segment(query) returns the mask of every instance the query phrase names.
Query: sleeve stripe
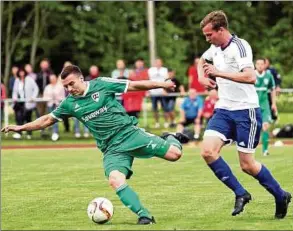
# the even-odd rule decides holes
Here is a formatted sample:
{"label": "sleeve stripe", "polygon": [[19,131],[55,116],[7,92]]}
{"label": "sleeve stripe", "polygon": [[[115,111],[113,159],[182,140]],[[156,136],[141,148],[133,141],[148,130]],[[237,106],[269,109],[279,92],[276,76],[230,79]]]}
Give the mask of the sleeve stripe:
{"label": "sleeve stripe", "polygon": [[55,119],[59,121],[62,121],[62,119],[57,117],[52,113],[49,114]]}
{"label": "sleeve stripe", "polygon": [[247,56],[246,53],[245,47],[244,46],[240,40],[236,38],[233,38],[232,42],[233,42],[237,45],[240,52],[240,57],[242,58]]}
{"label": "sleeve stripe", "polygon": [[131,82],[127,80],[124,92],[125,94],[127,91],[130,83]]}
{"label": "sleeve stripe", "polygon": [[117,83],[121,83],[126,84],[128,80],[121,79],[117,79],[105,77],[101,77],[100,79],[107,82]]}

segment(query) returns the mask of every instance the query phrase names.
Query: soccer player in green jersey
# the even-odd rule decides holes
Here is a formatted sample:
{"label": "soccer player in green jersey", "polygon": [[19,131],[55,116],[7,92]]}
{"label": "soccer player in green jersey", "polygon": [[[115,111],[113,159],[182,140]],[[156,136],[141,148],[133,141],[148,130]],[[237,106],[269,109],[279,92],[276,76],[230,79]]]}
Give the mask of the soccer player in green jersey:
{"label": "soccer player in green jersey", "polygon": [[[265,69],[265,59],[257,59],[255,64],[256,68],[256,75],[257,77],[255,85],[259,100],[259,104],[261,109],[262,119],[262,147],[263,155],[265,156],[269,155],[268,149],[269,143],[269,126],[272,121],[271,108],[273,112],[277,112],[275,82],[273,77],[271,73]],[[272,105],[270,109],[269,97],[268,99],[268,94],[269,90],[271,93]]]}
{"label": "soccer player in green jersey", "polygon": [[163,88],[167,90],[174,90],[175,86],[173,82],[137,81],[119,80],[101,77],[86,83],[83,79],[83,75],[78,67],[71,65],[63,69],[61,73],[61,80],[63,85],[70,93],[52,113],[43,116],[32,122],[19,126],[13,125],[9,125],[3,128],[2,132],[15,131],[13,132],[40,130],[52,125],[59,120],[68,117],[75,117],[85,125],[93,135],[96,141],[98,147],[104,155],[103,162],[105,174],[108,179],[110,185],[116,192],[122,203],[132,211],[138,215],[138,224],[150,224],[155,223],[154,217],[150,213],[142,204],[134,190],[129,187],[126,180],[130,178],[132,174],[132,166],[134,158],[144,158],[157,157],[165,159],[169,161],[176,161],[181,157],[182,151],[181,143],[187,142],[188,138],[181,133],[171,134],[166,134],[162,137],[152,135],[137,127],[137,121],[135,117],[129,117],[122,106],[115,98],[115,93],[122,93],[128,91],[148,90],[150,89]]}

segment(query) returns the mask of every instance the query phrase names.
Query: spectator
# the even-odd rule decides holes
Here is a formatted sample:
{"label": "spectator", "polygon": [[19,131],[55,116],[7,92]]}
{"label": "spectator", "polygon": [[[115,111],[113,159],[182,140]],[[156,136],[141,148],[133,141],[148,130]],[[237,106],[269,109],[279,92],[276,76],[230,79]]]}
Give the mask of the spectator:
{"label": "spectator", "polygon": [[214,112],[214,108],[216,103],[218,99],[217,90],[213,89],[209,91],[208,95],[205,100],[204,102],[202,118],[203,119],[206,121],[206,125],[207,124],[209,120],[212,116]]}
{"label": "spectator", "polygon": [[[42,98],[43,98],[43,93],[45,88],[49,83],[49,76],[53,73],[50,67],[50,63],[48,59],[43,59],[40,63],[40,67],[41,71],[37,74],[37,77],[36,82],[39,88],[39,97]],[[38,115],[39,117],[44,115],[46,110],[46,102],[39,102],[37,105],[38,111]],[[43,129],[41,132],[41,136],[43,137],[45,135]]]}
{"label": "spectator", "polygon": [[189,125],[190,124],[194,124],[194,139],[197,140],[199,139],[200,131],[200,120],[202,115],[203,103],[202,98],[197,96],[197,93],[195,89],[191,88],[190,90],[189,88],[189,96],[185,98],[181,106],[180,113],[181,119],[180,117],[180,122],[177,126],[177,130],[178,132],[182,132],[184,131],[184,127]]}
{"label": "spectator", "polygon": [[13,88],[15,80],[15,79],[19,78],[17,77],[17,73],[19,68],[17,66],[13,65],[11,70],[11,74],[12,74],[9,79],[8,92],[8,97],[11,98],[12,96]]}
{"label": "spectator", "polygon": [[[276,69],[272,66],[271,67],[271,62],[270,58],[265,58],[265,65],[267,70],[273,75],[276,87],[275,89],[276,91],[276,96],[278,96],[280,92],[281,88],[281,76]],[[271,91],[268,92],[268,96],[271,112],[272,120],[275,121],[278,119],[278,112],[273,110],[272,109],[272,104]]]}
{"label": "spectator", "polygon": [[99,70],[98,66],[94,65],[92,65],[89,70],[89,75],[85,77],[85,81],[89,81],[95,79],[99,76]]}
{"label": "spectator", "polygon": [[31,77],[34,81],[36,81],[37,75],[37,74],[33,72],[33,69],[31,64],[26,64],[25,66],[25,70],[27,73],[27,77]]}
{"label": "spectator", "polygon": [[[50,84],[47,85],[44,90],[44,99],[48,99],[47,104],[47,108],[49,112],[52,112],[61,102],[65,97],[65,91],[62,84],[59,83],[58,80],[57,76],[55,74],[51,74],[49,78]],[[52,135],[51,137],[52,141],[57,141],[59,138],[59,132],[58,123],[55,123],[53,126],[53,130]]]}
{"label": "spectator", "polygon": [[[149,91],[150,95],[151,95],[152,105],[152,109],[154,114],[155,124],[155,128],[159,128],[160,127],[159,118],[158,103],[159,101],[165,113],[166,109],[163,100],[163,94],[165,94],[163,88],[158,88],[160,89],[154,89]],[[168,71],[166,67],[163,67],[163,62],[161,58],[157,58],[155,61],[155,66],[150,68],[149,69],[148,71],[149,79],[153,81],[157,81],[164,82],[167,78],[168,80]],[[168,127],[169,126],[166,115],[164,113],[165,119],[164,127]]]}
{"label": "spectator", "polygon": [[[33,100],[37,97],[39,93],[39,89],[36,83],[32,78],[28,77],[26,72],[24,69],[20,68],[18,71],[17,75],[18,77],[15,81],[13,90],[12,97],[15,102],[13,108],[14,108],[16,119],[17,125],[22,125],[24,122],[27,123],[32,121],[32,111],[36,108],[36,104]],[[21,137],[21,133],[14,133],[13,136],[14,139],[20,139]],[[30,131],[28,132],[27,133],[27,139],[31,139],[32,132]],[[16,102],[18,100],[25,100],[25,102]]]}
{"label": "spectator", "polygon": [[[70,128],[69,119],[68,117],[64,117],[63,122],[65,130],[65,132],[70,132]],[[69,61],[65,61],[67,62],[64,62],[63,67],[64,68],[73,64]],[[68,93],[65,89],[65,97],[67,97]],[[61,78],[58,78],[58,82],[60,79]]]}
{"label": "spectator", "polygon": [[130,73],[129,79],[134,81],[141,80],[149,80],[148,71],[148,70],[144,65],[144,59],[140,58],[137,58],[135,62],[135,70]]}
{"label": "spectator", "polygon": [[113,71],[112,72],[111,77],[117,79],[128,79],[129,77],[129,70],[126,68],[124,60],[120,59],[118,61],[117,59],[116,65],[116,69]]}
{"label": "spectator", "polygon": [[[166,108],[165,113],[167,118],[168,116],[170,123],[170,125],[169,125],[171,128],[176,127],[175,120],[175,113],[174,111],[176,103],[176,96],[167,96],[163,98],[163,100]],[[169,93],[179,93],[179,91],[181,95],[185,95],[185,91],[184,87],[176,77],[176,71],[170,68],[168,70],[169,79],[173,82],[175,83],[176,87],[174,92],[166,92]]]}
{"label": "spectator", "polygon": [[6,89],[6,88],[3,82],[3,79],[1,79],[1,101],[0,105],[1,111],[1,127],[2,129],[2,125],[4,117],[4,104],[3,100],[7,98]]}
{"label": "spectator", "polygon": [[[75,138],[80,138],[81,136],[80,126],[80,122],[75,118],[73,118],[74,122],[74,126]],[[83,124],[83,129],[84,135],[83,133],[84,138],[88,138],[89,136],[89,132],[88,128],[84,125]]]}
{"label": "spectator", "polygon": [[194,63],[189,67],[188,71],[189,89],[195,89],[197,93],[201,94],[204,93],[205,93],[205,88],[199,83],[198,78],[197,66],[199,59],[199,57],[195,57],[194,59]]}

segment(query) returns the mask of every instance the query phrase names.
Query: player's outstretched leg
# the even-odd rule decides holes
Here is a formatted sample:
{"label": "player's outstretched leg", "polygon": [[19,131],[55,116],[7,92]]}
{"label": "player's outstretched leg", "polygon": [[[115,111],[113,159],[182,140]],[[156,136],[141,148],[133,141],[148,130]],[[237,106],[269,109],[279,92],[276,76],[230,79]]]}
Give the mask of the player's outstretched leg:
{"label": "player's outstretched leg", "polygon": [[263,165],[256,161],[252,155],[250,154],[239,152],[239,155],[241,167],[243,171],[257,179],[262,186],[275,197],[276,210],[275,211],[275,218],[280,219],[284,218],[287,214],[288,206],[291,200],[291,194],[283,190],[278,183],[271,174],[269,170]]}
{"label": "player's outstretched leg", "polygon": [[156,223],[154,218],[150,213],[141,203],[138,196],[128,185],[126,181],[126,178],[124,174],[117,170],[113,170],[109,175],[109,183],[114,190],[116,190],[116,193],[120,199],[123,204],[127,207],[133,212],[139,216],[138,220],[138,224],[146,225],[148,224],[152,224]]}
{"label": "player's outstretched leg", "polygon": [[216,137],[210,137],[206,136],[208,137],[204,137],[201,154],[204,159],[210,168],[214,173],[219,180],[221,181],[229,188],[234,192],[236,197],[235,201],[235,205],[231,216],[235,216],[243,211],[246,204],[251,200],[251,196],[243,187],[239,182],[232,172],[230,168],[223,158],[218,155],[224,143],[220,138]]}

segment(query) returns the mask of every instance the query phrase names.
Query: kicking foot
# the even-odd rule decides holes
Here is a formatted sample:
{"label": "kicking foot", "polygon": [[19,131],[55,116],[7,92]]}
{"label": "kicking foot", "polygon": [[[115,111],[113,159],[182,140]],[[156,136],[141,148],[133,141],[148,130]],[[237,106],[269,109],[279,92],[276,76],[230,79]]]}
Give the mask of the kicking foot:
{"label": "kicking foot", "polygon": [[286,216],[288,208],[289,203],[291,202],[291,198],[292,198],[291,194],[287,192],[286,191],[283,199],[284,200],[280,202],[276,202],[276,207],[275,218],[278,219],[282,219]]}
{"label": "kicking foot", "polygon": [[156,223],[154,218],[152,215],[152,218],[144,217],[139,217],[137,224],[144,225],[155,224]]}
{"label": "kicking foot", "polygon": [[243,211],[246,204],[252,199],[251,194],[246,191],[246,193],[245,194],[241,196],[237,196],[235,199],[235,204],[234,209],[232,213],[232,216],[235,216],[239,214]]}
{"label": "kicking foot", "polygon": [[175,133],[170,133],[166,132],[168,133],[162,133],[164,134],[160,137],[164,139],[165,139],[170,135],[176,138],[180,143],[184,144],[189,142],[189,137],[186,135],[182,133],[178,133],[174,134]]}

